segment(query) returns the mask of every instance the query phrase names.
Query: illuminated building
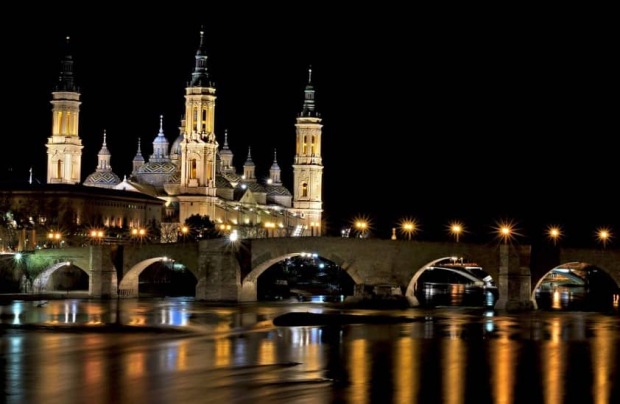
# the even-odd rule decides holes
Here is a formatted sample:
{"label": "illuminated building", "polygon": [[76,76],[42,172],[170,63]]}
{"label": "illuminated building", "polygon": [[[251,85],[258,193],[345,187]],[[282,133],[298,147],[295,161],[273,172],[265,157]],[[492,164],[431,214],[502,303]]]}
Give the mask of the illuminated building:
{"label": "illuminated building", "polygon": [[[160,129],[153,141],[153,153],[145,159],[142,153],[139,139],[132,163],[132,172],[122,180],[114,173],[110,164],[111,154],[107,148],[105,131],[96,171],[86,176],[84,186],[136,192],[156,197],[165,202],[162,211],[161,226],[179,227],[192,215],[207,216],[216,223],[229,224],[242,237],[291,236],[322,235],[322,197],[321,118],[315,107],[315,92],[310,69],[304,93],[304,103],[296,121],[296,149],[293,166],[293,191],[288,190],[281,181],[281,170],[274,155],[268,178],[264,181],[257,178],[249,147],[242,175],[233,165],[233,154],[228,145],[228,134],[224,133],[222,147],[215,132],[216,89],[208,72],[204,32],[200,32],[200,43],[195,55],[195,65],[188,85],[185,90],[185,112],[179,128],[179,135],[170,144],[163,130],[163,117],[160,117]],[[82,148],[78,130],[80,94],[73,75],[73,59],[68,50],[63,60],[59,80],[52,95],[53,128],[47,146],[48,151],[47,184],[75,184],[80,176]]]}

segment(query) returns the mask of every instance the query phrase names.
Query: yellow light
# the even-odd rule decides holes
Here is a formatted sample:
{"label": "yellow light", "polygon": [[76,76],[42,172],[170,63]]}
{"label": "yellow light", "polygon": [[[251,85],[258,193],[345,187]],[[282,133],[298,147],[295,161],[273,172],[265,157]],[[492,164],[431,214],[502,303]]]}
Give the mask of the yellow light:
{"label": "yellow light", "polygon": [[457,243],[459,242],[460,236],[464,231],[464,227],[462,223],[457,221],[450,223],[449,228],[450,232],[453,234]]}
{"label": "yellow light", "polygon": [[515,225],[512,221],[502,221],[496,224],[495,230],[498,232],[498,236],[505,244],[516,236],[521,234],[516,232]]}
{"label": "yellow light", "polygon": [[559,226],[549,226],[547,230],[548,237],[553,241],[554,245],[556,245],[557,240],[561,238],[562,236],[562,232]]}
{"label": "yellow light", "polygon": [[419,227],[416,220],[407,218],[401,221],[400,226],[401,232],[407,235],[408,239],[411,240],[412,235],[414,235],[419,229]]}
{"label": "yellow light", "polygon": [[608,242],[612,239],[612,235],[610,230],[607,228],[601,228],[597,229],[597,234],[598,240],[602,243],[604,248],[605,248]]}

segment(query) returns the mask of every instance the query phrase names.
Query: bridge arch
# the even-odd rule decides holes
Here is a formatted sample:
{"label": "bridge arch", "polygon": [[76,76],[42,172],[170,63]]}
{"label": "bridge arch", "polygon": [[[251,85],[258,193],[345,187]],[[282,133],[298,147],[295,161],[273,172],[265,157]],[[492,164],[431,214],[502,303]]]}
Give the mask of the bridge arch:
{"label": "bridge arch", "polygon": [[[287,259],[303,256],[308,253],[304,251],[298,251],[300,252],[285,253],[276,257],[272,257],[262,262],[255,267],[242,279],[241,296],[241,301],[254,301],[258,300],[258,278],[267,270],[276,264]],[[350,276],[355,284],[361,283],[362,279],[354,273],[349,273],[346,269],[350,267],[350,263],[344,262],[344,266],[336,264]],[[329,253],[325,255],[319,253],[315,253],[321,258],[335,263],[334,259],[339,259],[339,257],[329,257]]]}
{"label": "bridge arch", "polygon": [[[133,265],[123,276],[118,287],[118,297],[132,298],[139,297],[139,277],[147,268],[156,263],[162,263],[175,262],[167,256],[157,256],[159,257],[148,258],[133,264]],[[186,267],[198,281],[199,278],[198,273],[196,269]]]}
{"label": "bridge arch", "polygon": [[[548,280],[549,276],[553,275],[556,271],[561,270],[562,272],[573,271],[584,271],[588,269],[593,269],[602,271],[605,282],[610,292],[616,291],[614,299],[620,298],[619,294],[620,290],[618,282],[613,275],[613,271],[609,271],[591,263],[582,261],[573,261],[560,264],[555,266],[546,272],[539,276],[532,289],[531,294],[531,300],[535,310],[540,308],[536,297],[537,291],[542,288],[543,284]],[[587,293],[598,293],[601,291],[587,291]]]}
{"label": "bridge arch", "polygon": [[[32,284],[34,292],[39,293],[47,291],[48,285],[52,274],[61,268],[73,265],[71,261],[65,261],[63,262],[58,262],[52,265],[37,275]],[[90,273],[82,269],[83,268],[76,267],[87,274],[90,279]]]}

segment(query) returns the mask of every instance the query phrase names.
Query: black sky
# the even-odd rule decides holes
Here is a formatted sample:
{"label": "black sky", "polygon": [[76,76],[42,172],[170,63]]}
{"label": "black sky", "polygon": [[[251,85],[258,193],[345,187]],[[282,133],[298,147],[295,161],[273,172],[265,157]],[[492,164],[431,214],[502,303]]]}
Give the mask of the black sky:
{"label": "black sky", "polygon": [[10,166],[16,176],[26,177],[30,166],[38,177],[45,178],[46,142],[51,130],[50,93],[58,75],[65,37],[71,35],[76,77],[82,96],[80,134],[83,140],[83,178],[94,171],[105,128],[114,171],[120,176],[129,174],[138,136],[142,139],[143,155],[150,155],[162,113],[165,132],[170,143],[176,138],[184,104],[184,90],[191,73],[201,25],[205,25],[209,72],[217,88],[216,133],[221,142],[226,128],[239,170],[250,145],[259,175],[266,175],[276,147],[284,181],[291,186],[295,115],[300,111],[308,66],[312,64],[318,109],[323,116],[324,209],[329,228],[336,233],[358,215],[371,219],[377,237],[389,237],[389,230],[405,217],[417,218],[424,234],[445,237],[445,226],[452,220],[462,221],[472,236],[488,236],[497,222],[510,219],[533,237],[550,224],[561,224],[571,234],[591,237],[599,226],[620,228],[618,191],[617,102],[617,49],[603,11],[451,9],[424,10],[392,7],[334,9],[307,4],[296,6],[239,5],[235,11],[214,9],[206,3],[197,9],[182,5],[131,11],[110,6],[86,12],[52,9],[12,15],[13,25],[1,27],[5,74],[5,139],[11,139],[18,152],[9,152],[2,164],[4,173]]}

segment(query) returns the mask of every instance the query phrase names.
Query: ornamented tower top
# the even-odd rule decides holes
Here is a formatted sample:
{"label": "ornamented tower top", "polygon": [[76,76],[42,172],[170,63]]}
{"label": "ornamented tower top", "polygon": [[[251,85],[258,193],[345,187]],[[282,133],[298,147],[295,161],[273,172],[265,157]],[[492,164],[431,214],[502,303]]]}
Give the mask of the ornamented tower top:
{"label": "ornamented tower top", "polygon": [[83,146],[78,134],[79,122],[80,93],[75,83],[73,72],[73,59],[69,49],[69,37],[67,37],[65,56],[61,62],[61,69],[58,82],[52,93],[52,135],[46,144],[48,157],[47,174],[47,183],[75,184],[81,182],[81,156]]}

